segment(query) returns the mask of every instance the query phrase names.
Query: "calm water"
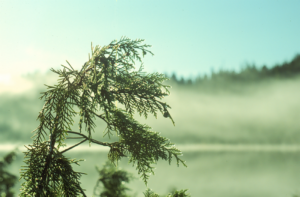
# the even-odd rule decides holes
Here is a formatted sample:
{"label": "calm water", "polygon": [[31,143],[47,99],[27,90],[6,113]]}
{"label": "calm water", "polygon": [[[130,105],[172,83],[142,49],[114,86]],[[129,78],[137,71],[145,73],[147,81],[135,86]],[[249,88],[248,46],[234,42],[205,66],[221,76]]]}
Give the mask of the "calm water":
{"label": "calm water", "polygon": [[[183,189],[187,188],[192,196],[215,197],[263,197],[267,196],[278,197],[292,197],[293,194],[299,194],[300,176],[300,152],[289,150],[266,151],[252,150],[235,151],[229,150],[215,150],[195,151],[185,151],[183,158],[187,162],[188,168],[182,166],[178,167],[173,162],[170,166],[167,161],[159,161],[156,166],[155,175],[150,177],[148,186],[156,192],[160,194],[167,194],[170,189],[174,188]],[[81,180],[83,186],[87,191],[87,195],[91,196],[98,177],[95,165],[101,166],[108,159],[105,150],[88,152],[84,151],[75,151],[67,154],[70,158],[87,159],[79,167],[74,166],[75,170],[87,173],[89,175],[84,175]],[[144,183],[138,178],[128,185],[132,190],[132,194],[136,193],[137,196],[143,196],[142,194],[146,189]],[[119,167],[129,171],[138,177],[134,167],[125,159],[119,163]],[[20,153],[16,161],[12,166],[10,170],[17,174],[23,159]],[[5,154],[1,151],[0,156]]]}

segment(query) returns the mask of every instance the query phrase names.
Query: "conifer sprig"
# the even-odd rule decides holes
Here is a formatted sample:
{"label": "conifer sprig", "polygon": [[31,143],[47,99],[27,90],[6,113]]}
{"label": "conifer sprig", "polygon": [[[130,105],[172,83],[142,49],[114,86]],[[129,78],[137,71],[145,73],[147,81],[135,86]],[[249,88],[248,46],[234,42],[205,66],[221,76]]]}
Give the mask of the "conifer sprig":
{"label": "conifer sprig", "polygon": [[[21,196],[72,196],[85,195],[80,185],[79,179],[82,173],[73,171],[70,164],[79,162],[65,158],[63,154],[86,141],[111,148],[108,154],[110,161],[116,164],[122,157],[129,157],[129,161],[135,165],[143,180],[146,184],[150,173],[154,174],[153,165],[160,159],[171,161],[174,156],[178,165],[181,163],[186,166],[183,160],[179,158],[181,152],[166,138],[160,136],[157,132],[153,132],[149,126],[140,124],[132,118],[135,111],[147,118],[149,112],[156,117],[158,111],[162,113],[164,117],[169,118],[175,124],[168,110],[170,107],[167,103],[160,101],[164,96],[168,96],[170,87],[161,83],[168,78],[161,74],[156,73],[144,75],[141,57],[148,53],[154,55],[148,49],[150,45],[142,44],[143,39],[131,40],[123,36],[119,41],[114,40],[109,45],[101,47],[91,45],[91,54],[88,61],[84,63],[80,71],[74,69],[67,60],[67,66],[62,65],[62,70],[50,69],[59,76],[58,83],[53,86],[47,85],[48,90],[42,93],[41,99],[45,99],[45,103],[37,118],[40,123],[35,132],[33,143],[25,154],[27,166],[22,170],[21,177],[27,182],[23,183]],[[111,135],[115,132],[121,138],[116,142],[108,143],[92,138],[96,126],[95,121],[96,117],[102,119],[107,125],[106,134]],[[65,146],[65,140],[75,138],[67,136],[71,134],[77,135],[82,141],[60,152],[60,147]],[[73,119],[76,115],[80,117],[78,131],[72,131]],[[135,61],[141,62],[140,68],[134,72]],[[119,108],[115,105],[116,101],[124,105],[125,109]],[[80,110],[74,111],[74,106]]]}

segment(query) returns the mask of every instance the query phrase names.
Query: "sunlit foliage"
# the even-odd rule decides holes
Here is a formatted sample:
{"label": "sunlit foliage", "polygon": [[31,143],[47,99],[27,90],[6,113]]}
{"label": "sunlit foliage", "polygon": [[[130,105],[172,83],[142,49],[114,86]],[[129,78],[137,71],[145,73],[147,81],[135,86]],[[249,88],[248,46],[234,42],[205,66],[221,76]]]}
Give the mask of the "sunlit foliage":
{"label": "sunlit foliage", "polygon": [[[21,176],[25,181],[22,185],[20,196],[76,196],[81,195],[86,196],[80,185],[80,178],[83,173],[74,171],[71,164],[78,164],[79,160],[75,160],[65,157],[64,153],[86,141],[111,148],[108,154],[109,160],[115,164],[123,157],[128,157],[130,162],[135,166],[142,179],[146,185],[150,174],[154,174],[153,165],[160,159],[167,160],[170,164],[173,157],[178,164],[187,165],[179,157],[182,153],[166,138],[151,130],[149,126],[141,124],[133,119],[133,114],[137,112],[146,118],[149,113],[157,117],[158,112],[175,123],[168,110],[171,107],[160,99],[169,95],[168,85],[161,84],[163,81],[169,79],[162,74],[155,73],[149,74],[142,72],[143,63],[137,71],[134,70],[135,61],[141,62],[141,55],[152,54],[148,49],[150,45],[143,44],[141,39],[133,40],[123,37],[118,41],[114,40],[108,46],[91,46],[91,54],[80,70],[75,70],[67,60],[68,66],[63,66],[62,70],[50,69],[59,76],[58,84],[52,86],[47,85],[48,91],[42,93],[41,99],[45,99],[45,103],[37,118],[41,124],[34,131],[33,144],[28,146],[25,155],[26,166],[22,169]],[[96,117],[102,120],[107,124],[103,137],[109,137],[114,134],[118,136],[120,140],[109,143],[92,138],[96,127],[95,121]],[[82,139],[82,141],[64,150],[60,150],[68,139]],[[79,115],[78,131],[72,131],[71,127],[74,123],[73,118]],[[125,109],[116,107],[116,101],[123,105]],[[70,134],[78,136],[69,138]],[[80,111],[74,111],[75,106]]]}

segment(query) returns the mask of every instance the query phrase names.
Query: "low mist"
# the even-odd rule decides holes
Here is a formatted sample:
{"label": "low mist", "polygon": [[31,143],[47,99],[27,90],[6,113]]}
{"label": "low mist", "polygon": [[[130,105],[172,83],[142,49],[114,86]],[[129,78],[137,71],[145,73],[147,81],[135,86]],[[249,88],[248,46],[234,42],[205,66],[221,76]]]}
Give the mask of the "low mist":
{"label": "low mist", "polygon": [[164,132],[169,136],[175,137],[182,142],[207,143],[282,143],[298,143],[300,139],[298,134],[299,130],[300,106],[299,100],[300,96],[299,88],[300,82],[300,78],[292,79],[269,80],[255,83],[247,83],[235,84],[223,82],[221,87],[216,86],[210,89],[206,89],[200,86],[196,87],[179,86],[173,83],[169,83],[172,85],[171,94],[166,100],[172,107],[171,113],[176,123],[175,129],[167,120],[162,121],[160,118],[157,128],[164,127]]}
{"label": "low mist", "polygon": [[[169,89],[172,94],[164,99],[172,108],[170,111],[171,115],[175,121],[175,128],[170,119],[166,119],[160,113],[156,120],[150,113],[147,120],[136,113],[135,118],[142,123],[148,124],[155,131],[161,132],[163,136],[170,138],[173,142],[182,144],[186,143],[201,144],[199,143],[254,144],[297,144],[300,140],[299,130],[300,106],[300,92],[298,91],[300,83],[300,78],[295,78],[291,79],[271,79],[257,82],[241,83],[228,82],[224,81],[213,86],[197,85],[180,85],[171,80],[165,82],[173,87]],[[1,98],[0,103],[1,107],[0,116],[0,120],[1,142],[30,141],[31,133],[38,125],[36,118],[43,105],[44,101],[39,100],[40,95],[39,92],[46,91],[46,87],[42,84],[54,85],[57,81],[57,76],[51,73],[44,75],[37,73],[22,78],[35,86],[23,93],[3,92],[0,94]],[[97,122],[99,126],[96,136],[100,138],[105,127],[104,123],[100,120]],[[75,122],[74,129],[78,129],[77,122]],[[117,107],[122,107],[119,103]]]}

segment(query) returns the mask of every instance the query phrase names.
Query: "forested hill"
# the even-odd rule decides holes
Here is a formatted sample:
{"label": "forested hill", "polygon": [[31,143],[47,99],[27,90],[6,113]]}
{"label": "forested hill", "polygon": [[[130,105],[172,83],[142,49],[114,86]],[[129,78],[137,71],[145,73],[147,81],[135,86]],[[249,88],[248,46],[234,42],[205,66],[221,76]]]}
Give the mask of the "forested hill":
{"label": "forested hill", "polygon": [[210,77],[205,76],[203,77],[198,77],[194,80],[190,79],[185,80],[182,78],[178,79],[176,75],[168,76],[172,82],[175,82],[180,85],[185,85],[189,86],[194,85],[201,85],[218,84],[221,82],[228,82],[227,84],[231,82],[252,82],[263,81],[267,79],[285,79],[300,76],[300,54],[298,54],[289,62],[274,66],[270,68],[266,66],[261,67],[263,68],[258,68],[254,65],[248,65],[243,68],[240,72],[228,71],[220,71],[217,73],[212,73]]}

